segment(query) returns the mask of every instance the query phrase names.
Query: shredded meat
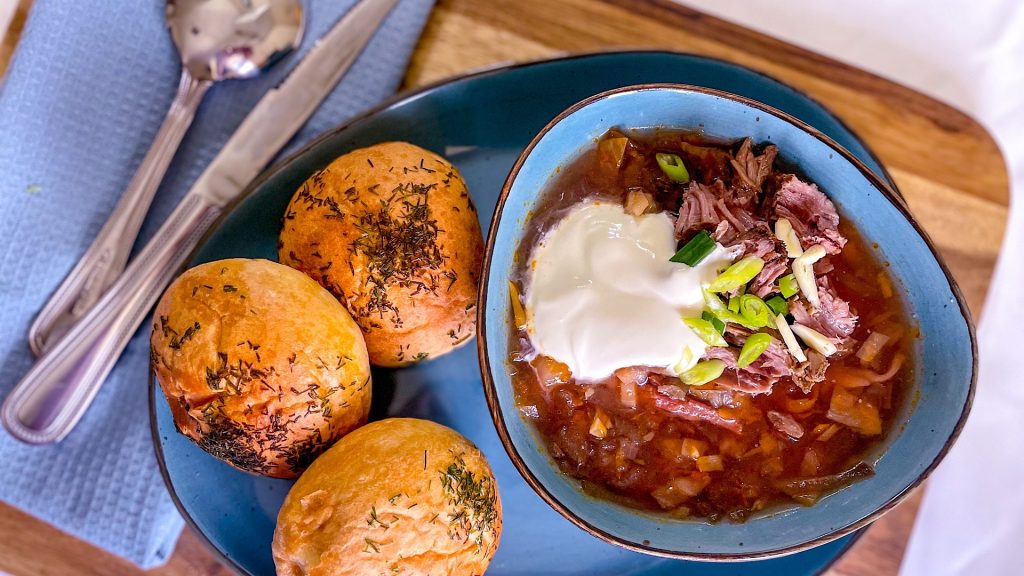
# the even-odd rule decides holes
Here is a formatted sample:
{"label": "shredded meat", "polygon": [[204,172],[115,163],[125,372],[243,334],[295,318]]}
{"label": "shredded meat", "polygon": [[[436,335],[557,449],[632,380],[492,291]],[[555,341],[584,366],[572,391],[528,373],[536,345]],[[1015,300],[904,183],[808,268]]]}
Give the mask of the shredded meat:
{"label": "shredded meat", "polygon": [[829,364],[828,360],[821,354],[813,350],[806,351],[807,361],[800,364],[793,370],[792,378],[794,383],[806,393],[810,393],[814,385],[823,381]]}
{"label": "shredded meat", "polygon": [[775,338],[772,338],[770,344],[761,355],[744,370],[754,371],[766,376],[774,378],[779,378],[792,375],[793,361],[792,357],[782,342]]}
{"label": "shredded meat", "polygon": [[764,267],[761,271],[750,284],[750,291],[759,297],[764,297],[775,290],[775,284],[779,277],[783,276],[788,269],[789,263],[787,257],[783,254],[776,252],[770,259],[766,259]]}
{"label": "shredded meat", "polygon": [[727,178],[732,157],[729,152],[719,147],[709,147],[696,145],[685,141],[679,141],[679,152],[687,166],[696,169],[690,171],[699,175],[703,184],[709,185],[718,180],[723,180]]}
{"label": "shredded meat", "polygon": [[804,429],[792,416],[772,410],[767,412],[767,418],[777,430],[795,439],[801,438],[804,434]]}
{"label": "shredded meat", "polygon": [[766,146],[761,155],[754,155],[752,148],[752,139],[748,137],[742,144],[730,162],[737,180],[742,184],[756,191],[761,189],[766,178],[771,172],[773,163],[778,151],[777,147],[773,145]]}
{"label": "shredded meat", "polygon": [[702,229],[716,227],[722,220],[715,207],[716,197],[706,185],[692,182],[683,194],[682,201],[675,226],[676,235],[680,238],[685,238]]}
{"label": "shredded meat", "polygon": [[774,290],[774,285],[777,279],[785,273],[789,266],[789,262],[784,244],[773,235],[765,222],[759,222],[730,241],[716,231],[716,240],[727,246],[733,247],[737,246],[742,249],[740,257],[752,255],[759,257],[766,263],[759,274],[755,277],[750,286],[751,291],[759,297],[763,297]]}
{"label": "shredded meat", "polygon": [[713,408],[704,403],[692,400],[672,398],[659,392],[654,395],[655,406],[660,409],[686,420],[704,422],[723,428],[737,434],[742,434],[742,425],[738,420],[724,418]]}
{"label": "shredded meat", "polygon": [[813,184],[806,183],[791,174],[778,177],[772,203],[776,218],[785,218],[789,220],[804,247],[821,245],[829,255],[839,253],[847,241],[838,231],[839,217],[833,203]]}
{"label": "shredded meat", "polygon": [[[742,256],[754,255],[764,259],[768,258],[781,249],[784,249],[771,233],[766,223],[760,223],[744,233],[735,237],[732,241],[727,243],[729,246],[742,248]],[[716,240],[723,242],[722,238],[716,236]]]}
{"label": "shredded meat", "polygon": [[822,276],[817,279],[820,306],[811,313],[804,302],[798,299],[794,300],[790,303],[790,311],[794,318],[795,322],[816,330],[830,339],[840,350],[849,351],[853,344],[850,338],[856,326],[858,318],[852,311],[846,301],[837,296],[830,284],[827,277]]}
{"label": "shredded meat", "polygon": [[716,388],[711,389],[694,387],[687,389],[687,394],[716,408],[735,406],[734,391]]}
{"label": "shredded meat", "polygon": [[[737,368],[737,352],[734,348],[717,347],[709,348],[706,352],[704,358],[721,360],[726,364],[726,369],[716,382],[718,386],[726,389],[753,394],[757,394],[770,392],[774,384],[781,378],[792,374],[790,355],[774,337],[768,348],[751,364],[743,368]],[[746,338],[745,334],[737,345],[741,347]],[[730,339],[736,340],[735,336],[730,335]]]}
{"label": "shredded meat", "polygon": [[[774,220],[788,218],[804,247],[820,245],[830,254],[838,254],[847,241],[838,231],[839,217],[834,204],[813,184],[805,183],[792,174],[773,174],[773,164],[778,152],[774,145],[765,146],[760,154],[755,154],[752,140],[748,138],[731,154],[721,149],[682,144],[682,152],[687,162],[694,163],[702,177],[685,188],[675,226],[677,238],[685,240],[701,229],[712,231],[715,240],[728,248],[735,248],[739,257],[756,256],[764,261],[764,266],[748,287],[750,292],[763,298],[775,291],[777,280],[789,270],[790,263],[785,244],[773,234]],[[704,359],[721,359],[728,367],[717,383],[720,388],[754,394],[769,392],[780,378],[791,377],[805,392],[822,380],[829,361],[817,353],[798,367],[783,344],[773,337],[771,345],[750,365],[741,369],[736,367],[737,350],[724,348],[709,348]],[[825,257],[814,267],[818,278],[820,307],[812,311],[799,298],[791,303],[791,311],[796,321],[820,332],[831,339],[844,354],[854,345],[850,337],[858,321],[847,302],[838,297],[823,275],[832,270],[832,263]],[[726,337],[734,347],[741,347],[750,331],[730,323]]]}
{"label": "shredded meat", "polygon": [[716,206],[723,219],[734,229],[736,233],[742,233],[748,231],[757,223],[751,215],[745,210],[741,208],[733,208],[723,199],[719,198],[716,202]]}

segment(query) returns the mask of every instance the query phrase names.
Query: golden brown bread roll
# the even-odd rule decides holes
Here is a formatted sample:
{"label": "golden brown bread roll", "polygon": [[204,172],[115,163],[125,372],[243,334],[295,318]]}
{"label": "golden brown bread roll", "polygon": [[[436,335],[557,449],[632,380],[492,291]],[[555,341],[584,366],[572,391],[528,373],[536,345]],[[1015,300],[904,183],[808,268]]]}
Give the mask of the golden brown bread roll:
{"label": "golden brown bread roll", "polygon": [[305,272],[326,287],[346,306],[363,331],[372,364],[395,367],[444,354],[470,339],[475,333],[475,306],[484,245],[476,212],[460,174],[445,159],[408,143],[388,142],[349,152],[306,181],[293,197],[285,213],[279,245],[279,261]]}
{"label": "golden brown bread roll", "polygon": [[485,458],[468,440],[449,428],[424,420],[397,418],[374,422],[354,431],[319,457],[292,487],[280,511],[273,541],[273,552],[278,576],[323,576],[397,574],[407,575],[466,576],[483,574],[498,545],[502,521],[501,506],[494,477]]}
{"label": "golden brown bread roll", "polygon": [[245,471],[276,477],[295,477],[322,451],[343,435],[366,422],[372,398],[368,358],[361,333],[349,314],[327,291],[301,272],[266,260],[230,259],[203,264],[187,271],[170,285],[155,309],[151,338],[152,368],[169,403],[178,429],[208,452]]}

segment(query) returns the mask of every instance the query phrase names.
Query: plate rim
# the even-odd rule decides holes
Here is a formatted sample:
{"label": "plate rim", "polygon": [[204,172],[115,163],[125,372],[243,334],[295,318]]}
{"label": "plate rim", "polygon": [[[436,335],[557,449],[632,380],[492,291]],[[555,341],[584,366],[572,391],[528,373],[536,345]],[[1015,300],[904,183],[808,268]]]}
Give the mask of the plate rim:
{"label": "plate rim", "polygon": [[[898,190],[845,148],[816,128],[787,113],[753,99],[726,91],[682,83],[644,83],[607,90],[583,99],[567,108],[541,129],[522,152],[507,176],[497,201],[485,245],[483,271],[478,300],[477,322],[478,328],[477,346],[485,395],[498,436],[516,468],[535,492],[566,519],[592,535],[609,543],[641,553],[675,559],[720,563],[766,560],[796,554],[839,539],[869,525],[906,499],[935,469],[946,456],[960,435],[971,410],[977,386],[978,368],[978,351],[975,322],[960,288],[931,238],[921,226]],[[528,467],[511,439],[497,394],[497,388],[491,373],[491,361],[487,351],[485,322],[493,251],[497,236],[499,222],[513,184],[527,158],[543,137],[560,122],[586,106],[617,95],[654,90],[670,90],[678,92],[692,92],[737,102],[779,118],[817,139],[853,165],[907,221],[922,239],[943,273],[964,320],[971,349],[971,375],[964,404],[950,435],[927,467],[911,482],[885,501],[876,510],[830,533],[793,545],[752,553],[679,552],[630,541],[602,530],[574,514],[545,487]]]}
{"label": "plate rim", "polygon": [[[322,132],[294,151],[275,161],[256,176],[235,199],[226,204],[221,214],[201,237],[177,273],[183,271],[229,215],[268,180],[314,148],[338,134],[371,117],[450,85],[527,68],[560,62],[591,59],[609,56],[658,55],[689,57],[737,68],[785,88],[817,106],[862,145],[867,155],[881,170],[879,177],[891,188],[899,202],[905,207],[905,201],[889,171],[865,140],[841,118],[819,100],[801,89],[762,71],[723,58],[687,51],[653,48],[623,49],[610,48],[511,62],[502,62],[475,68],[412,88],[399,91],[376,105]],[[197,524],[182,502],[175,488],[166,463],[156,416],[157,381],[149,370],[147,401],[151,436],[159,471],[165,487],[175,507],[189,529],[222,565],[240,575],[254,575],[219,548]],[[865,531],[854,531],[851,538],[814,575],[824,574],[860,540]],[[696,561],[707,562],[708,558],[691,558]],[[977,369],[977,355],[975,351],[975,380]],[[489,396],[485,380],[485,397]],[[973,322],[970,322],[973,341]],[[974,385],[970,393],[973,400]],[[513,460],[518,472],[518,464]],[[759,558],[746,558],[755,561]]]}

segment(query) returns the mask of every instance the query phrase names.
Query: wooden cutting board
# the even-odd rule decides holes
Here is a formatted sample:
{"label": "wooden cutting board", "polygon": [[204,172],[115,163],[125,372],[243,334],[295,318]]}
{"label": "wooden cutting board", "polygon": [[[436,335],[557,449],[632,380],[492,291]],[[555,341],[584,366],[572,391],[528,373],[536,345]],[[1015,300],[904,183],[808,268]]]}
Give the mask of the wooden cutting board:
{"label": "wooden cutting board", "polygon": [[[969,116],[929,97],[872,74],[664,0],[439,0],[405,78],[405,87],[415,87],[470,70],[500,63],[539,59],[564,53],[629,48],[661,48],[712,56],[735,62],[768,74],[801,89],[828,106],[875,151],[907,199],[914,213],[935,241],[962,288],[976,317],[980,312],[1004,231],[1008,208],[1008,179],[1003,159],[991,136]],[[0,503],[0,569],[17,576],[33,574],[141,574],[135,568]],[[919,493],[875,523],[847,555],[832,568],[830,575],[896,574],[919,501]],[[228,574],[193,534],[185,533],[168,565],[150,573],[163,575]],[[14,41],[8,37],[0,47],[0,72]]]}

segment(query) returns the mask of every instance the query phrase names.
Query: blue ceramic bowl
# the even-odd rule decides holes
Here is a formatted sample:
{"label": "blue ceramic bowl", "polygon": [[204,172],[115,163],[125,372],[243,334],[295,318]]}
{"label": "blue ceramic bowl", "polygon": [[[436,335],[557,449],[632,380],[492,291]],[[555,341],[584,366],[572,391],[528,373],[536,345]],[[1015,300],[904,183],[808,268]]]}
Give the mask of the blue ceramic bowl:
{"label": "blue ceramic bowl", "polygon": [[[599,94],[572,106],[547,125],[523,152],[507,179],[497,205],[488,240],[479,316],[479,351],[486,396],[498,433],[514,464],[530,485],[557,511],[593,535],[628,548],[657,555],[706,560],[735,560],[785,555],[828,542],[869,523],[902,500],[942,459],[959,433],[969,411],[976,374],[976,350],[973,326],[962,296],[931,243],[897,195],[855,157],[815,129],[779,111],[740,96],[693,86],[658,84],[623,88]],[[743,524],[672,520],[583,494],[577,481],[563,474],[548,453],[534,426],[519,415],[508,370],[510,313],[507,287],[515,252],[530,222],[529,214],[558,168],[568,164],[610,128],[653,128],[659,127],[699,130],[709,137],[733,140],[751,136],[756,141],[778,144],[783,159],[824,190],[869,243],[877,243],[923,337],[916,340],[913,351],[914,389],[884,444],[868,457],[875,461],[876,474],[826,497],[811,507],[791,506],[752,518]]]}

